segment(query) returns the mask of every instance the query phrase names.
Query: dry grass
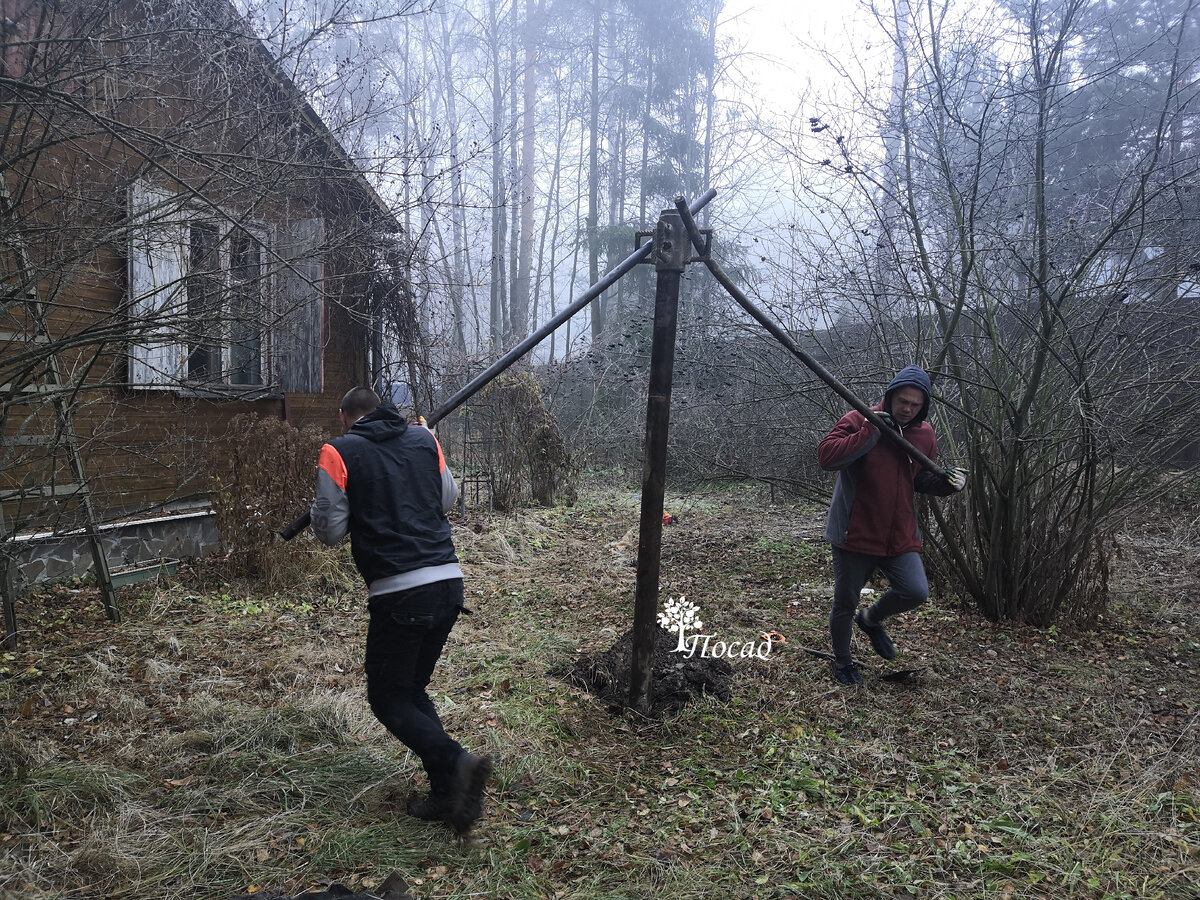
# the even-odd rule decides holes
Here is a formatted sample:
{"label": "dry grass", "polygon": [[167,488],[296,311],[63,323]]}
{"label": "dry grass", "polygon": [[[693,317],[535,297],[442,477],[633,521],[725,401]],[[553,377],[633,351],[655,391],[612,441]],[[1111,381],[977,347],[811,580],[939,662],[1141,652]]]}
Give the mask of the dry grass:
{"label": "dry grass", "polygon": [[360,668],[365,616],[346,579],[344,555],[323,559],[303,586],[275,598],[194,573],[172,585],[125,595],[126,624],[110,628],[90,595],[62,590],[27,600],[19,614],[31,627],[21,651],[1,658],[0,892],[19,898],[231,897],[255,887],[294,891],[335,881],[369,887],[396,869],[425,898],[1157,897],[1195,898],[1200,876],[1200,743],[1197,727],[1200,648],[1194,629],[1197,549],[1145,533],[1123,551],[1124,594],[1094,633],[992,626],[943,599],[895,625],[902,663],[929,667],[915,688],[872,681],[862,690],[838,689],[821,664],[797,648],[824,644],[830,566],[813,510],[769,505],[743,491],[668,498],[680,522],[665,534],[664,591],[700,604],[708,632],[742,640],[772,628],[789,638],[768,660],[736,660],[735,700],[725,705],[708,698],[661,722],[611,715],[588,697],[545,674],[558,662],[608,646],[628,624],[635,580],[627,533],[637,520],[636,500],[628,493],[591,491],[576,506],[456,522],[473,614],[461,619],[436,680],[436,699],[452,734],[499,761],[485,819],[469,843],[404,815],[404,799],[424,786],[413,759],[385,735],[367,711]]}

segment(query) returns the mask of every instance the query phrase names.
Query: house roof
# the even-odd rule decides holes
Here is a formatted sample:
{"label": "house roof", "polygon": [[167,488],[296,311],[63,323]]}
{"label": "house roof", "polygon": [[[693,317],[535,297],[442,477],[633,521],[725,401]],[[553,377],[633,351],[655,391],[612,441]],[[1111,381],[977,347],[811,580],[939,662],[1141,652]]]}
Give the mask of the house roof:
{"label": "house roof", "polygon": [[216,22],[235,29],[245,38],[258,56],[265,71],[295,104],[305,122],[326,146],[336,165],[350,175],[353,183],[364,194],[364,199],[378,215],[377,224],[383,232],[396,233],[404,230],[394,214],[367,179],[362,170],[312,106],[307,97],[284,71],[277,60],[230,0],[190,0],[201,13],[207,6]]}

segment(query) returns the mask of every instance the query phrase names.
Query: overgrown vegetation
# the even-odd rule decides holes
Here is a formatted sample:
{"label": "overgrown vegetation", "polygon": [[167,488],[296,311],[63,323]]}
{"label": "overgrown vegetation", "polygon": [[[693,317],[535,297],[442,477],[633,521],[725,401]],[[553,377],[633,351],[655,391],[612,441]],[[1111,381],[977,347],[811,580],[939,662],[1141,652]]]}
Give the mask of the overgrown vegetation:
{"label": "overgrown vegetation", "polygon": [[990,6],[951,2],[872,7],[893,64],[890,91],[849,74],[839,53],[815,47],[843,77],[808,120],[793,123],[801,227],[816,229],[821,263],[797,272],[796,294],[818,298],[814,318],[830,327],[828,341],[877,367],[875,398],[899,366],[915,361],[931,371],[939,404],[933,415],[944,457],[970,469],[970,486],[961,503],[945,505],[931,544],[944,566],[989,619],[1083,624],[1103,610],[1105,570],[1113,536],[1130,509],[1160,489],[1163,468],[1174,462],[1196,463],[1195,439],[1176,408],[1200,383],[1194,340],[1200,308],[1192,265],[1198,238],[1191,210],[1199,153],[1189,122],[1197,101],[1197,82],[1178,74],[1195,70],[1200,38],[1191,4],[1006,2]]}
{"label": "overgrown vegetation", "polygon": [[[722,322],[720,328],[686,330],[676,348],[668,461],[673,480],[701,481],[757,479],[807,499],[828,498],[830,479],[817,468],[814,446],[842,412],[839,399],[762,329],[728,321],[736,303],[724,295],[709,305],[709,318]],[[578,359],[537,370],[544,393],[573,453],[595,470],[639,472],[642,462],[651,347],[649,339],[650,311],[635,315],[622,331]],[[698,287],[721,288],[708,276],[700,275],[682,301],[686,309],[702,294]],[[799,338],[817,357],[826,358],[825,349],[813,340]],[[852,375],[844,355],[835,364],[843,377]]]}
{"label": "overgrown vegetation", "polygon": [[282,420],[243,414],[233,418],[224,438],[213,445],[208,468],[216,474],[217,490],[214,501],[218,529],[228,553],[232,574],[262,579],[264,589],[290,581],[299,557],[312,552],[302,544],[280,542],[275,533],[311,505],[315,480],[315,464],[325,436],[316,428],[297,429]]}
{"label": "overgrown vegetation", "polygon": [[527,372],[508,372],[495,379],[478,396],[471,407],[472,427],[488,445],[488,460],[494,475],[494,505],[501,510],[511,510],[528,503],[551,506],[558,502],[572,503],[576,494],[575,480],[576,466],[559,431],[556,420],[546,408],[538,382]]}
{"label": "overgrown vegetation", "polygon": [[[1124,536],[1113,574],[1114,602],[1092,632],[991,625],[945,594],[892,629],[904,664],[928,666],[915,687],[879,682],[852,693],[833,685],[823,664],[799,649],[824,644],[831,575],[819,509],[770,504],[751,487],[667,497],[678,523],[664,531],[663,595],[685,595],[701,607],[706,631],[735,640],[775,629],[789,639],[765,660],[736,660],[732,701],[707,699],[661,721],[609,715],[593,698],[546,675],[553,664],[609,646],[627,626],[632,606],[637,503],[632,492],[588,489],[574,505],[455,522],[472,614],[460,620],[432,689],[451,733],[500,760],[485,819],[469,844],[404,815],[405,799],[420,788],[417,763],[383,732],[367,710],[360,667],[365,621],[360,592],[311,579],[279,600],[216,565],[157,588],[127,589],[124,625],[108,626],[97,604],[68,586],[24,602],[39,643],[5,656],[0,698],[8,726],[0,737],[0,893],[26,900],[168,896],[223,900],[253,889],[301,889],[334,881],[365,888],[397,869],[422,898],[895,898],[1191,898],[1200,868],[1199,644],[1192,629],[1197,557],[1182,510]],[[347,568],[348,560],[301,538],[320,565]]]}

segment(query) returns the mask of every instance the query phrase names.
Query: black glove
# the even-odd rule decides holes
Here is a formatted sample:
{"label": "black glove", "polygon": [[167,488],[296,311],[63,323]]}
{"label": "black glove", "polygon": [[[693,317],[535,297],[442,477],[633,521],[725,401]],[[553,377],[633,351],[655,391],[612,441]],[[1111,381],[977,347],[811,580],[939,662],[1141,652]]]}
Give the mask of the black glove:
{"label": "black glove", "polygon": [[965,489],[967,482],[967,478],[969,473],[967,469],[958,467],[952,467],[946,470],[947,481],[955,492],[960,492]]}
{"label": "black glove", "polygon": [[875,414],[885,423],[888,428],[895,430],[897,426],[896,425],[890,414],[885,411],[880,411]]}

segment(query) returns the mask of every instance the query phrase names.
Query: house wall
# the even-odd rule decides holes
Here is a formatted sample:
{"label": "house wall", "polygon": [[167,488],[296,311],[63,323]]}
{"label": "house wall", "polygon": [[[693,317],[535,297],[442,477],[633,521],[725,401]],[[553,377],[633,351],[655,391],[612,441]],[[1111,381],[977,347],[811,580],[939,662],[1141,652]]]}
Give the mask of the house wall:
{"label": "house wall", "polygon": [[[190,43],[164,49],[163,41],[188,41],[197,31],[137,20],[149,7],[139,2],[111,4],[110,37],[131,16],[133,39],[72,44],[70,28],[87,23],[86,37],[95,35],[86,0],[66,0],[54,9],[63,30],[37,50],[28,16],[38,16],[45,5],[23,0],[2,0],[4,13],[26,42],[28,52],[2,60],[6,76],[34,84],[51,79],[61,91],[0,92],[0,148],[9,164],[3,176],[12,202],[0,254],[0,273],[10,297],[23,282],[25,265],[6,239],[18,234],[36,271],[51,336],[65,343],[58,358],[65,378],[80,388],[71,401],[86,472],[101,521],[134,514],[158,521],[121,527],[138,537],[113,539],[114,564],[155,553],[199,555],[215,536],[210,525],[180,525],[159,515],[179,502],[206,499],[212,488],[213,459],[235,416],[246,414],[287,420],[297,427],[314,426],[331,435],[339,430],[336,408],[346,389],[367,382],[367,332],[361,316],[354,316],[358,239],[388,228],[387,218],[291,86],[264,70],[258,46],[224,39],[229,55],[206,54]],[[129,185],[146,180],[172,191],[191,190],[236,219],[272,224],[321,217],[332,245],[326,250],[322,391],[309,393],[258,392],[254,397],[174,387],[147,390],[127,384]],[[7,402],[0,423],[0,451],[9,453],[0,469],[0,490],[49,475],[50,467],[14,442],[14,437],[53,432],[54,409]],[[75,571],[78,554],[71,540],[40,538],[23,542],[22,579],[34,580]],[[33,323],[20,303],[0,310],[0,332],[32,333]],[[68,528],[78,511],[65,501],[24,525]],[[0,385],[14,376],[4,363],[35,345],[0,335]],[[229,6],[218,0],[190,0],[207,17]],[[52,473],[61,483],[75,480],[59,453]],[[8,532],[19,512],[11,502],[3,505]],[[160,538],[139,532],[142,527],[164,531]],[[103,67],[87,54],[107,53]]]}
{"label": "house wall", "polygon": [[[138,564],[153,561],[171,561],[202,557],[219,546],[219,537],[211,509],[151,517],[142,520],[101,526],[101,541],[111,570],[116,574],[137,568]],[[21,536],[14,544],[12,571],[15,589],[22,591],[37,583],[86,576],[92,569],[91,549],[85,535],[79,534],[59,535],[35,533]]]}
{"label": "house wall", "polygon": [[[284,419],[299,428],[313,426],[332,434],[339,428],[336,409],[347,389],[367,382],[366,329],[346,310],[356,299],[326,292],[324,307],[323,390],[319,393],[273,393],[253,399],[225,396],[200,396],[188,386],[146,390],[126,384],[126,355],[120,322],[126,298],[125,247],[109,243],[41,285],[41,295],[49,300],[48,325],[53,336],[70,344],[58,357],[66,377],[84,371],[82,388],[74,401],[74,421],[86,469],[102,512],[123,512],[154,507],[209,491],[207,459],[235,416],[243,414]],[[13,405],[4,421],[4,436],[53,433],[55,412],[51,405]],[[27,466],[9,466],[0,477],[0,485],[14,486],[43,464],[39,460]],[[111,339],[97,343],[87,343],[87,335],[112,329]],[[72,481],[63,456],[58,467],[60,481]],[[28,322],[18,320],[7,326],[13,330],[28,329]],[[336,270],[337,260],[328,260],[329,267]]]}

